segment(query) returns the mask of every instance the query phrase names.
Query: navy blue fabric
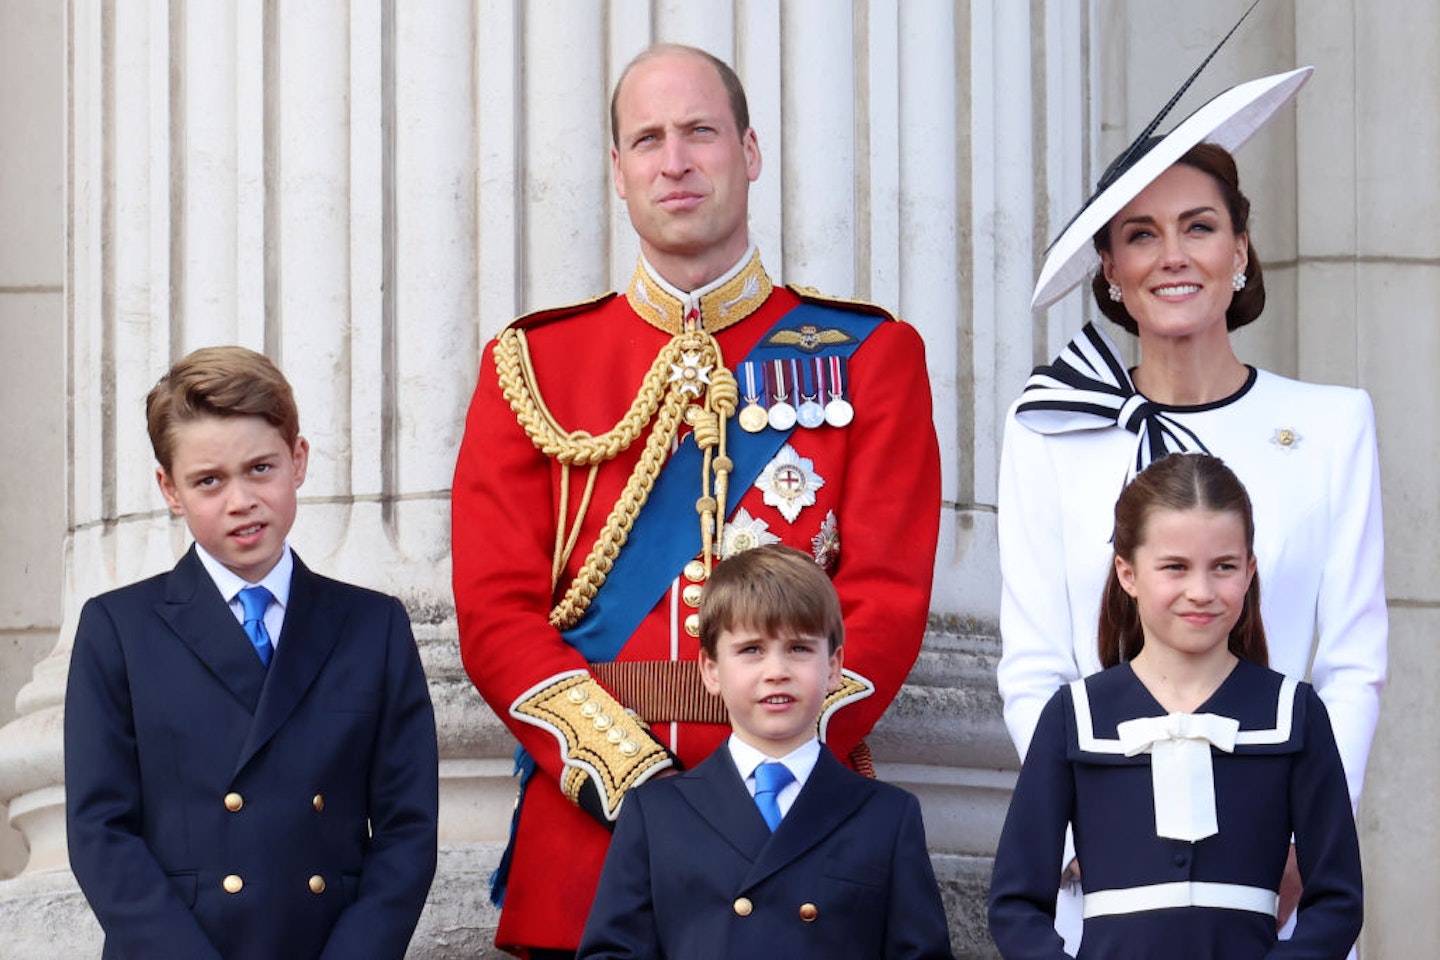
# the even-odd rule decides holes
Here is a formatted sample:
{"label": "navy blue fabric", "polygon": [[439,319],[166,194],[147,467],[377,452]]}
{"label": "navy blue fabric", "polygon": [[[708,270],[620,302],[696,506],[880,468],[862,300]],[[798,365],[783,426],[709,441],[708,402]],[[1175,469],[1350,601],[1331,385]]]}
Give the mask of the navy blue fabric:
{"label": "navy blue fabric", "polygon": [[[313,574],[296,558],[281,643],[268,670],[259,662],[240,625],[192,548],[170,572],[93,599],[81,611],[72,655],[64,719],[68,843],[72,871],[105,932],[104,960],[172,957],[190,960],[401,959],[425,901],[437,859],[438,757],[432,705],[406,613],[397,599]],[[225,877],[240,879],[239,890],[226,890]]]}
{"label": "navy blue fabric", "polygon": [[[1274,918],[1257,912],[1191,907],[1087,919],[1078,957],[1111,960],[1297,958],[1345,958],[1360,931],[1363,899],[1359,851],[1345,778],[1324,705],[1308,683],[1295,696],[1291,736],[1275,745],[1237,745],[1234,755],[1212,750],[1219,834],[1194,843],[1156,837],[1150,758],[1094,753],[1082,749],[1071,689],[1062,686],[1044,709],[1016,787],[997,851],[989,903],[990,930],[1004,958],[1064,958],[1052,921],[1067,824],[1073,821],[1076,851],[1086,893],[1181,881],[1203,881],[1278,889],[1293,832],[1304,888],[1294,938],[1277,943]],[[1208,702],[1195,710],[1237,718],[1241,731],[1273,729],[1282,676],[1242,660]],[[1114,738],[1119,721],[1166,714],[1126,663],[1085,679],[1095,737]]]}
{"label": "navy blue fabric", "polygon": [[759,958],[893,958],[897,960],[951,960],[946,919],[927,850],[919,805],[913,794],[852,772],[825,748],[786,816],[773,833],[767,829],[727,749],[721,748],[689,772],[643,784],[626,798],[577,956],[589,960],[652,957],[752,960]]}

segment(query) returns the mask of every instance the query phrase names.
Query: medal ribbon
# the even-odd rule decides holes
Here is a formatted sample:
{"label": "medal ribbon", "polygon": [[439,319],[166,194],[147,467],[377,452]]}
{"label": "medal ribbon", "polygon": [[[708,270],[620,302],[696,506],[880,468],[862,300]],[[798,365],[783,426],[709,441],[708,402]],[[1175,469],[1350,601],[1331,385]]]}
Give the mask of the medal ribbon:
{"label": "medal ribbon", "polygon": [[[812,374],[812,365],[807,363],[802,366],[798,359],[792,359],[792,376],[797,382],[798,403],[818,400],[819,393],[815,386],[814,378]],[[817,358],[816,365],[820,362]]]}
{"label": "medal ribbon", "polygon": [[740,364],[745,384],[745,393],[744,400],[751,404],[758,404],[761,399],[756,390],[755,373],[755,363],[747,361]]}
{"label": "medal ribbon", "polygon": [[[831,399],[843,399],[846,391],[844,380],[845,372],[845,360],[839,356],[832,356],[827,358],[829,367],[829,373],[828,392]],[[817,360],[817,364],[821,361]]]}
{"label": "medal ribbon", "polygon": [[771,387],[771,396],[775,402],[783,402],[787,400],[789,392],[786,378],[785,361],[777,359],[771,365],[773,376],[769,383]]}
{"label": "medal ribbon", "polygon": [[[699,472],[701,452],[688,434],[662,469],[618,557],[581,621],[561,635],[591,663],[612,661],[670,586],[677,571],[701,552],[699,530],[692,524],[679,524],[675,518],[693,516],[695,500],[695,474]],[[777,332],[812,325],[845,331],[851,340],[833,347],[838,355],[848,358],[883,321],[881,316],[803,302],[781,317],[745,358],[745,362],[782,361],[774,366],[783,378],[783,361],[793,355],[794,348],[766,344]],[[754,434],[738,431],[727,438],[728,452],[734,464],[730,477],[731,489],[747,489],[792,433],[771,428]]]}

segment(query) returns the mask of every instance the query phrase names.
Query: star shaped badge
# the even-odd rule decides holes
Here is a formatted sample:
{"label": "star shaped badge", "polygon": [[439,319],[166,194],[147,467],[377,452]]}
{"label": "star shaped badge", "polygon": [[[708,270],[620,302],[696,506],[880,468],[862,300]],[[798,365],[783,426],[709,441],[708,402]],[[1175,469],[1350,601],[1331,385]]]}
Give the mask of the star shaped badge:
{"label": "star shaped badge", "polygon": [[671,374],[667,382],[672,383],[680,382],[680,392],[699,396],[706,385],[710,384],[709,374],[714,365],[702,365],[700,353],[682,353],[680,364],[670,363]]}
{"label": "star shaped badge", "polygon": [[826,483],[814,470],[813,461],[798,454],[789,443],[783,445],[772,460],[762,470],[754,485],[762,491],[764,503],[778,510],[788,522],[793,523],[803,508],[816,503],[816,491]]}
{"label": "star shaped badge", "polygon": [[769,532],[768,525],[765,521],[751,516],[746,509],[740,508],[725,525],[722,536],[721,551],[722,560],[731,558],[746,551],[757,547],[781,542],[781,538]]}

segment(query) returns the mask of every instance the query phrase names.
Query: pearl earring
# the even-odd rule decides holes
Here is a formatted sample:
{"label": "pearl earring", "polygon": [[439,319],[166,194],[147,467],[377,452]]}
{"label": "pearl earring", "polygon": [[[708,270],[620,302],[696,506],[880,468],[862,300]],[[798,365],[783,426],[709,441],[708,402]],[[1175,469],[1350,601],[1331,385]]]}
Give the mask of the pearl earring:
{"label": "pearl earring", "polygon": [[1236,272],[1232,278],[1232,289],[1236,292],[1243,290],[1247,282],[1247,276],[1242,272]]}
{"label": "pearl earring", "polygon": [[1108,293],[1109,297],[1112,301],[1118,303],[1123,301],[1123,293],[1121,287],[1112,281],[1108,286]]}

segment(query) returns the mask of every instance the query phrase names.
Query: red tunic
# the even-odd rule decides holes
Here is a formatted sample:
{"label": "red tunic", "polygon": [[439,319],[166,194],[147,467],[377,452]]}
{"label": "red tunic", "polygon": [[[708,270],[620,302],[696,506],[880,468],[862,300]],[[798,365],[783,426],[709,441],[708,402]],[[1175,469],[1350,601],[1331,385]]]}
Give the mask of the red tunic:
{"label": "red tunic", "polygon": [[[497,944],[512,950],[525,946],[571,949],[577,946],[606,852],[609,830],[561,792],[567,757],[563,736],[512,713],[517,703],[554,677],[587,669],[587,663],[548,622],[548,614],[587,555],[640,454],[643,438],[600,468],[587,517],[556,591],[550,589],[562,469],[533,445],[498,386],[494,342],[487,345],[458,460],[453,490],[454,587],[463,662],[477,689],[539,765],[524,798]],[[918,655],[926,624],[940,507],[939,462],[922,341],[911,326],[887,318],[848,360],[854,420],[847,428],[794,429],[788,442],[824,482],[791,524],[754,486],[729,492],[729,516],[743,509],[786,543],[814,555],[822,524],[832,511],[840,548],[830,567],[846,619],[845,668],[874,686],[874,693],[835,709],[825,720],[825,740],[842,760],[861,741],[896,694]],[[640,317],[625,296],[612,296],[594,304],[523,321],[539,393],[556,421],[567,430],[608,431],[629,408],[648,369],[672,335]],[[678,579],[621,649],[617,661],[696,661],[699,643],[683,627],[694,608],[684,601]],[[715,334],[731,370],[800,296],[778,286],[750,315]],[[702,761],[730,732],[724,723],[651,723],[650,732],[688,768]],[[574,517],[588,471],[574,467],[570,478],[569,513]],[[676,522],[699,526],[694,513]]]}

